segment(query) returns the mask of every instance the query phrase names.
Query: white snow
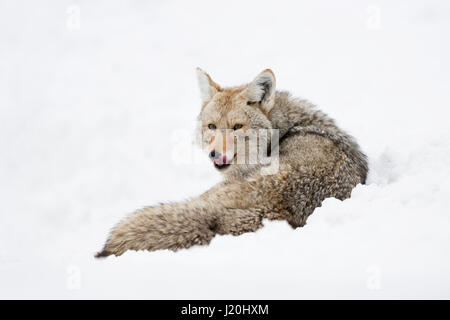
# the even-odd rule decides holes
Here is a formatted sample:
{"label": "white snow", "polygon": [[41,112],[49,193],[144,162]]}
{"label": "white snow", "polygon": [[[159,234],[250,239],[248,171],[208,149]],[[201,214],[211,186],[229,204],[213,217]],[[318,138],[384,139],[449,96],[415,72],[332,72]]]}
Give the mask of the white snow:
{"label": "white snow", "polygon": [[[402,298],[450,298],[450,104],[450,4],[446,1],[220,1],[28,1],[1,1],[0,12],[0,298]],[[356,187],[349,200],[327,199],[302,228],[293,231],[285,222],[266,221],[264,229],[248,235],[215,237],[210,246],[175,252],[129,252],[120,257],[95,260],[92,254],[101,248],[111,227],[134,209],[164,201],[178,201],[202,193],[221,179],[207,159],[183,165],[174,160],[173,152],[180,144],[179,132],[193,132],[200,101],[195,72],[197,65],[208,72],[216,82],[226,87],[250,81],[263,69],[272,68],[277,78],[277,86],[314,102],[357,138],[370,160],[369,184]]]}

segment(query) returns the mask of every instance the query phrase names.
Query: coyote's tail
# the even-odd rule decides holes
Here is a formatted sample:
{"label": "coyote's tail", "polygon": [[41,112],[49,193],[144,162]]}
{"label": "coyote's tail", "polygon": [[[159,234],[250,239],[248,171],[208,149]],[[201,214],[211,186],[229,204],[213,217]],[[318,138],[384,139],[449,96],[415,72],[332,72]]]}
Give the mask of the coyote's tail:
{"label": "coyote's tail", "polygon": [[168,204],[141,209],[132,214],[117,225],[112,231],[102,251],[97,253],[96,257],[105,257],[111,255],[119,256],[128,250],[147,250],[151,251],[163,249],[177,250],[195,245],[207,245],[216,234],[232,234],[237,235],[245,232],[256,231],[261,225],[262,216],[254,211],[239,209],[229,209],[215,205],[192,202]]}

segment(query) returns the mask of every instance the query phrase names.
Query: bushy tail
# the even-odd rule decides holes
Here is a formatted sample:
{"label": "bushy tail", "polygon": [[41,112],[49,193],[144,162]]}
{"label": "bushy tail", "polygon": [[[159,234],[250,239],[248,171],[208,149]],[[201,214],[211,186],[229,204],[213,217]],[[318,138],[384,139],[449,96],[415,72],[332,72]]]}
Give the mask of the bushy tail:
{"label": "bushy tail", "polygon": [[176,250],[190,247],[194,245],[207,245],[216,234],[232,234],[236,235],[257,230],[261,225],[262,216],[254,211],[239,209],[229,209],[215,205],[199,203],[194,200],[186,203],[166,204],[160,206],[144,208],[135,212],[118,224],[113,230],[102,251],[96,254],[96,257],[105,257],[111,255],[119,256],[128,250],[147,250],[152,251],[164,249]]}

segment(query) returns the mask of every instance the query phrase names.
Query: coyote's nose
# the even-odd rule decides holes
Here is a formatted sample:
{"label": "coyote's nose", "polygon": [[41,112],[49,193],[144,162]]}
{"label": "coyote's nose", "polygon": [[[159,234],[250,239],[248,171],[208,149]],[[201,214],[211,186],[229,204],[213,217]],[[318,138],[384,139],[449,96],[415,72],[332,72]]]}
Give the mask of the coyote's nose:
{"label": "coyote's nose", "polygon": [[216,150],[214,150],[210,152],[209,155],[210,159],[213,160],[216,158],[221,156],[221,154],[220,153],[215,151]]}
{"label": "coyote's nose", "polygon": [[226,156],[221,154],[221,153],[214,150],[209,153],[209,155],[210,159],[214,162],[213,163],[216,167],[217,168],[223,168],[228,166],[230,164],[227,162],[227,158]]}

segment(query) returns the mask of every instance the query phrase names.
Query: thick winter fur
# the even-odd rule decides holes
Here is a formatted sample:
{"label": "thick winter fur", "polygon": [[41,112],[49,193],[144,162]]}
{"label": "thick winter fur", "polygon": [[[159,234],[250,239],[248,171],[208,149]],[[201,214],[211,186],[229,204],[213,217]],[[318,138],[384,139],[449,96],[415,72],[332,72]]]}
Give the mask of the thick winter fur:
{"label": "thick winter fur", "polygon": [[[214,82],[208,74],[199,69],[197,70],[202,102],[198,130],[203,134],[201,143],[208,152],[215,150],[231,159],[236,155],[237,150],[226,148],[232,138],[249,129],[279,129],[279,170],[273,175],[261,175],[261,165],[244,163],[239,165],[234,159],[228,166],[220,168],[225,180],[199,196],[189,201],[145,208],[137,211],[126,218],[114,228],[102,251],[96,257],[112,255],[118,256],[129,250],[147,250],[151,251],[163,249],[177,250],[195,245],[207,245],[216,234],[239,234],[255,231],[261,227],[263,219],[285,220],[294,228],[304,226],[308,217],[327,197],[334,197],[342,200],[348,198],[356,185],[365,182],[368,169],[366,159],[354,139],[335,125],[334,121],[306,101],[291,97],[289,93],[275,91],[275,76],[271,70],[265,70],[247,85],[224,89]],[[231,129],[237,124],[241,125],[236,130],[221,134],[224,129]]]}

